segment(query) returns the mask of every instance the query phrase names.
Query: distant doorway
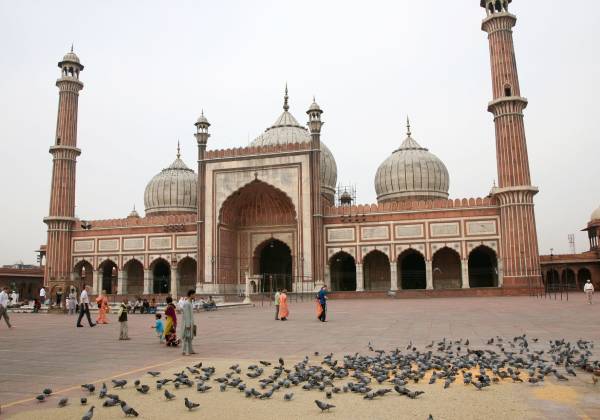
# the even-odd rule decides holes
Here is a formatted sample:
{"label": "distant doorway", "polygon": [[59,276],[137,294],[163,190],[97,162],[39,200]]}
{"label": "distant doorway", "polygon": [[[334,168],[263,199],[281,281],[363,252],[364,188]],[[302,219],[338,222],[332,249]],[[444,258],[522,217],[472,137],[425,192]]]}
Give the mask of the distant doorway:
{"label": "distant doorway", "polygon": [[170,265],[165,261],[161,259],[157,261],[154,265],[153,270],[153,293],[158,294],[168,294],[170,291],[171,276],[171,272]]}
{"label": "distant doorway", "polygon": [[349,254],[345,252],[339,252],[330,258],[330,273],[331,287],[332,291],[356,291],[356,266],[354,258]]}
{"label": "distant doorway", "polygon": [[292,290],[292,257],[290,248],[283,242],[279,240],[273,239],[263,244],[262,248],[259,255],[259,273],[262,277],[261,287],[262,291],[272,291],[280,289]]}

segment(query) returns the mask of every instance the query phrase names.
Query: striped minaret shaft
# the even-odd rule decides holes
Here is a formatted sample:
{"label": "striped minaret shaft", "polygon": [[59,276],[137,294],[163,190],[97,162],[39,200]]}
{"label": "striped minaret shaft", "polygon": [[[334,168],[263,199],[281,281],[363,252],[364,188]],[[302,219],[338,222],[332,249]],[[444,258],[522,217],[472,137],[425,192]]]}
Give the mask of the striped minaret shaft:
{"label": "striped minaret shaft", "polygon": [[501,207],[501,254],[505,287],[526,287],[539,284],[540,278],[539,257],[533,198],[538,191],[531,183],[523,114],[528,102],[521,96],[512,33],[512,29],[518,19],[507,10],[512,0],[481,0],[481,6],[485,8],[487,15],[482,24],[482,30],[488,33],[493,91],[493,99],[489,104],[488,109],[494,116],[496,140],[498,183],[495,193]]}
{"label": "striped minaret shaft", "polygon": [[197,270],[196,289],[198,293],[203,292],[204,283],[206,282],[205,243],[205,213],[206,199],[205,194],[206,170],[205,157],[208,140],[210,136],[208,131],[210,124],[202,111],[201,115],[195,124],[196,128],[195,136],[197,141],[198,151],[198,171],[197,194]]}
{"label": "striped minaret shaft", "polygon": [[50,199],[49,215],[44,220],[48,227],[46,266],[44,282],[45,286],[60,285],[69,281],[71,269],[71,243],[72,231],[75,221],[75,207],[76,161],[81,152],[77,147],[77,124],[79,91],[83,88],[83,84],[79,79],[79,75],[84,67],[71,49],[58,64],[62,74],[55,84],[59,89],[59,101],[55,141],[49,151],[53,157],[53,166]]}

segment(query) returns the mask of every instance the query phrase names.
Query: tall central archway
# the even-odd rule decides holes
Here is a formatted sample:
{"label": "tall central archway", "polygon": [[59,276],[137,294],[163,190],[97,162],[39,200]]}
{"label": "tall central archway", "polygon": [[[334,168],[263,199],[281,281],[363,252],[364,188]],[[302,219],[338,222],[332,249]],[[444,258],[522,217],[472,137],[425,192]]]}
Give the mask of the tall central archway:
{"label": "tall central archway", "polygon": [[402,253],[398,258],[398,272],[400,273],[401,289],[405,290],[424,289],[426,288],[426,266],[425,259],[422,254],[412,249],[409,249]]}
{"label": "tall central archway", "polygon": [[171,280],[171,269],[170,264],[166,261],[161,258],[152,263],[152,268],[151,266],[153,277],[153,293],[158,294],[165,294],[170,292]]}
{"label": "tall central archway", "polygon": [[356,277],[356,266],[354,258],[349,254],[342,251],[332,256],[330,260],[330,271],[331,287],[332,291],[355,291],[357,286]]}
{"label": "tall central archway", "polygon": [[293,269],[291,261],[296,247],[292,240],[284,242],[267,241],[256,247],[256,242],[253,242],[253,235],[263,235],[271,233],[275,235],[284,233],[292,238],[297,238],[297,215],[292,199],[284,192],[266,182],[255,179],[233,193],[225,200],[219,211],[219,220],[217,236],[218,243],[214,271],[218,283],[223,284],[225,288],[230,287],[235,283],[243,283],[244,273],[257,274],[269,274],[273,279],[261,282],[261,289],[266,290],[277,285],[291,290]]}

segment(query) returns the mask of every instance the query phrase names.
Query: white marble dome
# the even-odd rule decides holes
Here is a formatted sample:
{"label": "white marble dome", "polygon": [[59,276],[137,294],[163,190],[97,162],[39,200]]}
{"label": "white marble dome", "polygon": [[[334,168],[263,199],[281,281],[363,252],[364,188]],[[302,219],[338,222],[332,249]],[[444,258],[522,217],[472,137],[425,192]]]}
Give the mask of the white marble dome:
{"label": "white marble dome", "polygon": [[600,207],[599,206],[596,210],[595,209],[591,215],[590,220],[591,221],[595,221],[600,220]]}
{"label": "white marble dome", "polygon": [[147,184],[144,195],[144,202],[146,215],[152,215],[170,213],[195,213],[197,209],[197,175],[193,170],[187,167],[180,157],[178,152],[177,158],[172,164],[153,177],[151,181]]}
{"label": "white marble dome", "polygon": [[[305,127],[301,126],[289,111],[287,89],[284,104],[284,111],[273,124],[263,133],[250,143],[254,146],[278,145],[292,143],[301,143],[310,142],[311,138],[309,130]],[[337,182],[337,166],[332,153],[326,145],[321,140],[320,166],[321,188],[323,193],[330,196],[332,200],[335,193]]]}
{"label": "white marble dome", "polygon": [[411,136],[409,127],[408,136],[397,150],[380,165],[375,176],[375,186],[378,202],[413,200],[424,200],[447,199],[449,187],[449,175],[444,163],[427,149],[420,146]]}

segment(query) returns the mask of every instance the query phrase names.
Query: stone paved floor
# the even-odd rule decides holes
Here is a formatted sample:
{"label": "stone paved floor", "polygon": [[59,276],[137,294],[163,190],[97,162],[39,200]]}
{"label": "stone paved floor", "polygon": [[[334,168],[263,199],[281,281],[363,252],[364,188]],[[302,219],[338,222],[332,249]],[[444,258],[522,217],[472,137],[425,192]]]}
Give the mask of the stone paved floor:
{"label": "stone paved floor", "polygon": [[[495,335],[510,337],[524,333],[542,340],[564,337],[569,340],[584,338],[600,343],[598,320],[600,316],[600,302],[591,306],[585,304],[583,294],[571,295],[569,302],[522,297],[514,298],[469,298],[410,300],[351,300],[331,301],[329,307],[329,322],[325,324],[315,321],[313,302],[291,302],[290,321],[277,323],[273,319],[273,307],[268,305],[196,314],[200,335],[195,342],[199,357],[236,359],[271,359],[278,357],[299,358],[318,350],[322,353],[365,351],[370,340],[376,348],[388,349],[413,343],[423,345],[441,338],[469,338],[473,345],[483,345],[488,338]],[[10,331],[0,322],[0,359],[3,365],[0,386],[0,404],[3,414],[17,411],[30,404],[14,404],[29,399],[49,384],[56,390],[168,362],[181,358],[180,350],[160,347],[151,328],[154,319],[152,315],[130,315],[129,328],[132,341],[118,342],[118,326],[114,315],[110,315],[111,325],[75,329],[75,318],[66,315],[44,314],[13,314],[11,319],[16,328]]]}

